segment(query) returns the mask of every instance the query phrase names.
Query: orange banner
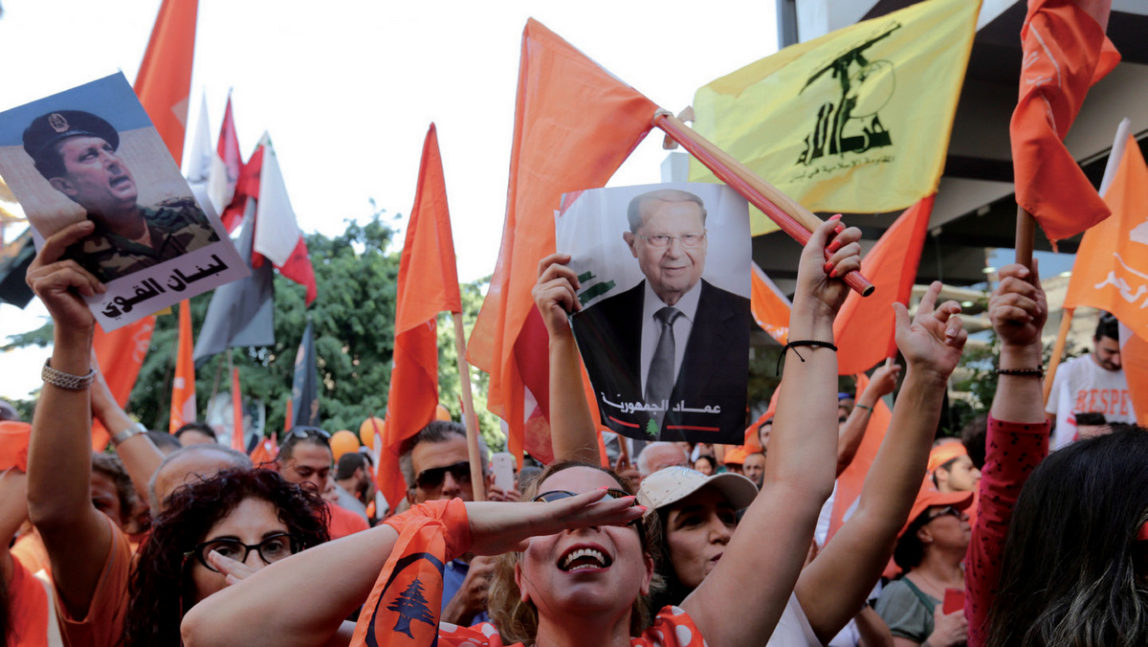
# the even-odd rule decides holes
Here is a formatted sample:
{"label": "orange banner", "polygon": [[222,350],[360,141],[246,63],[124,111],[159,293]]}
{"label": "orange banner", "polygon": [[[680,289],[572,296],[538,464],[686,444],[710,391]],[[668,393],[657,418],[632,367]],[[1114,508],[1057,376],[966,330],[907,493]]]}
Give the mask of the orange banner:
{"label": "orange banner", "polygon": [[195,370],[193,358],[194,341],[193,340],[190,303],[187,299],[179,303],[179,332],[175,372],[173,382],[169,430],[172,434],[185,424],[196,420],[196,395]]}

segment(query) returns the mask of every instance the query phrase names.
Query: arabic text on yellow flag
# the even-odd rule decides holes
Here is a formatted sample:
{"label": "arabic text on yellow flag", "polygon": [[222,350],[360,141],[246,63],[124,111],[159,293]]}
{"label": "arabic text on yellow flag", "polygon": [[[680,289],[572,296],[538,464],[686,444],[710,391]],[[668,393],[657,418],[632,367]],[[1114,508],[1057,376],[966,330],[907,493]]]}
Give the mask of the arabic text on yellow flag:
{"label": "arabic text on yellow flag", "polygon": [[[973,38],[980,2],[967,0],[928,0],[890,14],[853,25],[808,42],[794,45],[699,88],[693,103],[696,118],[694,129],[812,211],[877,213],[903,209],[935,191],[943,168],[952,121]],[[717,182],[711,171],[692,159],[689,180]],[[777,228],[756,212],[752,225],[754,236]]]}

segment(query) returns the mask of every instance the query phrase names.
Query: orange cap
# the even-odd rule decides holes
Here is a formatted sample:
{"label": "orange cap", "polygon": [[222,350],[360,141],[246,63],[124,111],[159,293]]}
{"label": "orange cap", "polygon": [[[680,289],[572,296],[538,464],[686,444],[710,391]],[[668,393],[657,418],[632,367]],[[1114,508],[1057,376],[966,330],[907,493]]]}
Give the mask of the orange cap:
{"label": "orange cap", "polygon": [[967,450],[961,441],[954,439],[937,446],[932,449],[929,456],[927,468],[927,473],[931,475],[937,468],[951,460],[960,456],[967,456]]}
{"label": "orange cap", "polygon": [[748,455],[748,452],[744,446],[737,446],[730,450],[726,451],[722,460],[722,464],[729,464],[742,465]]}
{"label": "orange cap", "polygon": [[945,493],[935,490],[927,478],[921,488],[906,521],[898,535],[899,537],[904,534],[912,523],[916,519],[930,507],[952,506],[959,510],[964,510],[970,505],[973,499],[973,492],[971,491]]}

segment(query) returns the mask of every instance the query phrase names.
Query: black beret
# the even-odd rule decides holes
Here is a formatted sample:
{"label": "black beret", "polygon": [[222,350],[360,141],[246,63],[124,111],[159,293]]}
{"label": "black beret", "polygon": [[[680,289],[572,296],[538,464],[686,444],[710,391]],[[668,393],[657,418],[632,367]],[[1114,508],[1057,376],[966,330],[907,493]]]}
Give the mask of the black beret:
{"label": "black beret", "polygon": [[23,133],[23,145],[25,150],[33,160],[39,161],[46,151],[62,140],[76,136],[92,136],[102,138],[111,145],[113,149],[118,149],[119,139],[118,133],[110,123],[98,116],[88,112],[73,110],[61,110],[42,115],[34,120]]}

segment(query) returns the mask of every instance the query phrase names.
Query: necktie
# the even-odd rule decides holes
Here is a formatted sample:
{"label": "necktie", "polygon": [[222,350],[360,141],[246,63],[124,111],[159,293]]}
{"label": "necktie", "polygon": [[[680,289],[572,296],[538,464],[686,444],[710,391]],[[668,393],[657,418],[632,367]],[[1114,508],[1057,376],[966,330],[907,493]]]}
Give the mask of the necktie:
{"label": "necktie", "polygon": [[[647,376],[644,396],[647,403],[652,404],[659,404],[669,399],[676,380],[675,361],[676,350],[674,336],[672,327],[675,320],[683,314],[674,307],[665,306],[654,313],[654,318],[661,324],[659,338],[652,359]],[[662,416],[656,416],[660,422]]]}

